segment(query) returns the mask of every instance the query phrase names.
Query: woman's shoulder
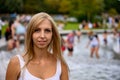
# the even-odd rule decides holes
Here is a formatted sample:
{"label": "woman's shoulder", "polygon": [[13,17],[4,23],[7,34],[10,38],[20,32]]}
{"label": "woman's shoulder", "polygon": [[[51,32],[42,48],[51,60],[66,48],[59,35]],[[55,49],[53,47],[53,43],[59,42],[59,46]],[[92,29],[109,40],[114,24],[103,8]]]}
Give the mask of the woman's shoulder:
{"label": "woman's shoulder", "polygon": [[18,76],[19,76],[20,70],[19,62],[17,56],[15,56],[11,58],[7,68],[6,77],[7,78],[9,79],[10,77],[12,79]]}
{"label": "woman's shoulder", "polygon": [[17,56],[13,56],[10,60],[10,62],[9,63],[14,65],[18,65],[19,64],[19,60]]}
{"label": "woman's shoulder", "polygon": [[65,62],[61,60],[60,61],[62,66],[64,67],[68,67],[66,62]]}
{"label": "woman's shoulder", "polygon": [[62,60],[60,60],[62,69],[62,71],[67,70],[69,70],[68,66],[66,62]]}
{"label": "woman's shoulder", "polygon": [[69,68],[66,62],[65,62],[61,60],[61,71],[62,75],[61,73],[61,79],[68,80],[69,80]]}

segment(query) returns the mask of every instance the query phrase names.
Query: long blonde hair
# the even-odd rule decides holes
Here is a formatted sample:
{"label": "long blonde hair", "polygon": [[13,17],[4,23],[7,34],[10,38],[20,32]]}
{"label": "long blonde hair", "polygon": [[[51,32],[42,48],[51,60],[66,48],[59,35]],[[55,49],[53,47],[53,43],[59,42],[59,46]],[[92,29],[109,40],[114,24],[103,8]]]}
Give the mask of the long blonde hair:
{"label": "long blonde hair", "polygon": [[52,26],[52,30],[53,34],[52,36],[52,40],[48,47],[48,49],[49,53],[52,49],[52,54],[57,58],[58,58],[64,62],[61,52],[61,46],[60,35],[57,29],[57,27],[52,17],[46,13],[42,12],[41,13],[35,14],[31,19],[28,25],[25,37],[25,55],[23,56],[27,55],[28,57],[26,58],[28,58],[26,62],[26,66],[28,64],[31,59],[33,59],[34,54],[33,45],[32,35],[34,31],[34,28],[40,24],[43,20],[47,19],[51,22]]}

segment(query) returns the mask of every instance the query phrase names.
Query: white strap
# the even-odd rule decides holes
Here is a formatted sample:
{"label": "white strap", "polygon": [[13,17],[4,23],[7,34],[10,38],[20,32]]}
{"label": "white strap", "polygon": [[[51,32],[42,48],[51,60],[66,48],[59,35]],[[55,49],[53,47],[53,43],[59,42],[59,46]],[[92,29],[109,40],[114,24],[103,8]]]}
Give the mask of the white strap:
{"label": "white strap", "polygon": [[61,75],[61,63],[59,59],[57,59],[57,73],[60,73]]}
{"label": "white strap", "polygon": [[17,55],[18,58],[20,63],[20,68],[22,69],[25,63],[23,57],[21,55]]}

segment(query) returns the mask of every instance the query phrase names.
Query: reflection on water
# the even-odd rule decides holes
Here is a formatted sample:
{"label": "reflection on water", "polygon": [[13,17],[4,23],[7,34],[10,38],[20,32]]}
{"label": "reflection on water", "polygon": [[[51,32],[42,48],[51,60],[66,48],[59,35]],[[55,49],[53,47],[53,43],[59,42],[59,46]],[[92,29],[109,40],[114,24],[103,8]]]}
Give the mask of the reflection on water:
{"label": "reflection on water", "polygon": [[119,66],[120,68],[120,64],[119,60],[101,59],[97,60],[99,59],[92,59],[87,57],[87,58],[80,57],[80,53],[78,57],[78,54],[75,54],[74,57],[68,58],[66,58],[68,64],[70,69],[70,80],[120,80],[120,75],[119,77],[120,71]]}
{"label": "reflection on water", "polygon": [[[87,36],[81,36],[81,38],[80,43],[75,42],[74,53],[73,51],[73,56],[67,56],[67,52],[68,53],[67,49],[65,50],[64,55],[66,61],[70,69],[70,80],[120,80],[120,68],[119,70],[120,66],[120,60],[114,59],[113,60],[114,54],[111,50],[112,48],[112,44],[113,46],[111,39],[109,41],[109,45],[107,47],[103,45],[102,41],[102,37],[101,40],[101,46],[99,51],[100,57],[100,59],[96,59],[96,57],[90,58],[89,55],[90,51],[89,53],[89,47],[88,49],[85,47],[88,40]],[[5,74],[7,66],[8,63],[10,58],[14,55],[22,53],[23,48],[24,48],[22,44],[21,48],[21,52],[17,53],[17,52],[18,51],[14,50],[10,52],[4,51],[0,51],[0,65],[1,63],[0,70],[0,80],[5,80],[4,77],[5,79]],[[66,38],[65,36],[64,38]],[[101,38],[101,35],[100,36]]]}

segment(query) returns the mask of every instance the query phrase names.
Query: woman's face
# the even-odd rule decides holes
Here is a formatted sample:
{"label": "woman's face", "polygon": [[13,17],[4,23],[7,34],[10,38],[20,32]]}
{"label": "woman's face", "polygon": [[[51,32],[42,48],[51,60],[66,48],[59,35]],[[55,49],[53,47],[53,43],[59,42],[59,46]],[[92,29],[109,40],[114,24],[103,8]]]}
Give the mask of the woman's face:
{"label": "woman's face", "polygon": [[35,29],[32,36],[33,42],[34,47],[42,49],[43,48],[47,48],[47,47],[51,41],[52,37],[52,25],[50,21],[46,19],[40,23]]}

